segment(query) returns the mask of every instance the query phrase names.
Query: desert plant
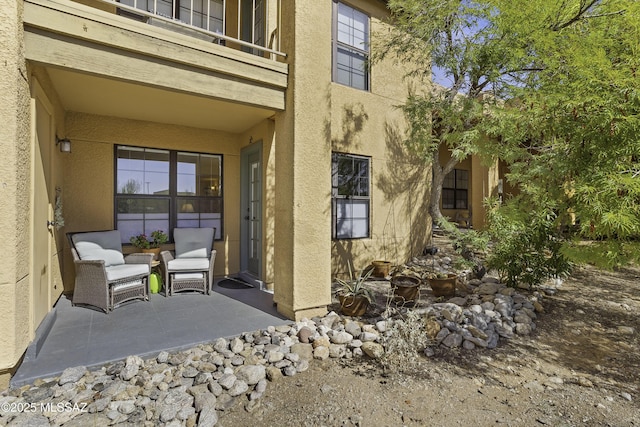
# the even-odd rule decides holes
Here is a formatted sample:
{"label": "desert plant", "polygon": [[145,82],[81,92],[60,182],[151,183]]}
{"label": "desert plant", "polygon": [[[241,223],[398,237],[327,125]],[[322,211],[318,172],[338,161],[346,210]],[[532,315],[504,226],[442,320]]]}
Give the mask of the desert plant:
{"label": "desert plant", "polygon": [[372,303],[374,299],[373,295],[370,289],[365,286],[365,282],[369,279],[373,272],[373,269],[364,269],[356,274],[350,263],[348,263],[349,273],[349,279],[336,278],[336,283],[339,285],[335,293],[344,297],[363,297],[370,303]]}
{"label": "desert plant", "polygon": [[431,341],[426,330],[426,320],[415,310],[408,310],[405,315],[401,318],[390,321],[386,332],[382,340],[382,344],[384,348],[384,352],[380,359],[380,363],[386,372],[401,371],[408,372],[417,366],[420,356]]}

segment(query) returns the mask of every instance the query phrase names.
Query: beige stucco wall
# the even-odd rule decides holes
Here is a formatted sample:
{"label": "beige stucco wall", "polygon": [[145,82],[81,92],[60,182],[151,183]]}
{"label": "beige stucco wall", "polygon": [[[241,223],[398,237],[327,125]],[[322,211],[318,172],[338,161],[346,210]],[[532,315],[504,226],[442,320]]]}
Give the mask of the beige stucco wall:
{"label": "beige stucco wall", "polygon": [[325,129],[331,114],[326,100],[331,78],[331,1],[316,1],[312,2],[282,2],[282,34],[289,35],[282,40],[282,48],[287,54],[290,73],[289,87],[286,94],[286,111],[276,115],[276,136],[277,140],[275,178],[276,191],[275,204],[275,268],[274,299],[280,312],[289,317],[297,319],[325,313],[326,305],[330,303],[330,254],[331,250],[330,219],[330,137]]}
{"label": "beige stucco wall", "polygon": [[0,226],[3,231],[3,255],[0,259],[0,390],[6,386],[10,370],[14,367],[30,337],[28,320],[29,312],[29,196],[29,136],[30,132],[28,83],[22,43],[22,2],[9,2],[0,9],[0,55],[3,59],[3,65],[0,69],[0,116],[3,122],[0,128],[0,149],[3,154],[3,160],[0,164],[0,196],[2,200],[0,207]]}
{"label": "beige stucco wall", "polygon": [[[35,137],[35,115],[38,105],[46,104],[50,110],[52,127],[51,132],[55,134],[53,127],[59,114],[59,109],[55,99],[51,100],[46,93],[47,79],[27,67],[24,58],[22,38],[22,2],[16,2],[14,8],[3,8],[0,20],[0,51],[6,66],[0,70],[0,115],[3,119],[3,125],[0,129],[0,145],[4,158],[0,165],[0,196],[2,200],[0,222],[3,232],[3,242],[6,249],[0,263],[0,390],[6,386],[10,373],[16,366],[29,343],[33,338],[41,319],[34,311],[33,280],[34,258],[33,248],[33,232],[47,232],[44,223],[41,231],[32,225],[32,197],[42,199],[48,208],[47,214],[53,212],[56,189],[62,182],[61,166],[62,158],[51,146],[53,139],[41,142],[45,147],[38,146]],[[49,248],[41,248],[45,259],[40,259],[49,277],[41,303],[50,308],[56,301],[62,290],[59,254],[59,233],[52,231]],[[35,173],[44,175],[46,187],[43,191],[35,191],[32,178]],[[44,169],[34,170],[34,153],[44,154]]]}
{"label": "beige stucco wall", "polygon": [[[430,233],[430,219],[428,215],[429,188],[431,177],[430,166],[406,151],[404,144],[406,121],[397,106],[405,101],[408,94],[407,82],[403,78],[407,70],[390,59],[372,64],[370,80],[370,91],[364,91],[337,84],[331,84],[330,94],[331,110],[331,147],[333,151],[371,156],[371,237],[367,239],[333,240],[332,245],[332,275],[342,275],[348,272],[347,262],[351,261],[357,270],[364,268],[374,260],[383,259],[396,264],[401,263],[420,253],[428,241]],[[381,2],[354,1],[350,4],[371,16],[371,31],[374,38],[385,31],[384,19],[387,13]]]}
{"label": "beige stucco wall", "polygon": [[[404,119],[395,106],[406,99],[407,89],[402,68],[391,61],[375,64],[371,73],[371,91],[362,91],[332,83],[332,1],[321,1],[301,5],[283,4],[283,34],[294,34],[294,37],[283,39],[283,50],[287,52],[290,69],[290,85],[287,95],[287,110],[276,117],[276,160],[276,252],[275,299],[281,312],[295,318],[317,311],[330,302],[332,277],[347,271],[347,262],[351,260],[358,269],[376,259],[387,258],[400,263],[420,252],[429,238],[430,224],[427,213],[430,168],[406,153],[402,143],[405,126]],[[366,239],[331,240],[331,151],[371,156],[371,237]],[[374,33],[381,30],[386,13],[383,2],[353,1],[352,5],[371,16],[371,28]],[[282,164],[293,164],[293,174],[289,172]]]}

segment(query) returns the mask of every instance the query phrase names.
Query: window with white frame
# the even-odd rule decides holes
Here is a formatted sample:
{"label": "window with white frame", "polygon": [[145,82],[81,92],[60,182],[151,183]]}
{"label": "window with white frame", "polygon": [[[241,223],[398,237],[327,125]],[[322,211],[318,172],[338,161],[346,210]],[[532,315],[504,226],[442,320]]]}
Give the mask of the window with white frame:
{"label": "window with white frame", "polygon": [[447,174],[443,182],[442,193],[442,209],[468,209],[468,170],[455,169]]}
{"label": "window with white frame", "polygon": [[334,153],[332,157],[332,217],[333,229],[332,234],[333,238],[341,239],[364,238],[370,237],[370,159],[362,156]]}
{"label": "window with white frame", "polygon": [[222,179],[222,155],[125,146],[116,146],[116,161],[115,222],[123,243],[128,243],[131,236],[144,233],[148,235],[155,230],[162,230],[168,234],[176,227],[216,227],[216,240],[222,236],[223,216]]}
{"label": "window with white frame", "polygon": [[333,15],[333,81],[342,84],[361,90],[369,90],[369,74],[368,70],[369,50],[369,17],[362,12],[344,3],[334,0]]}

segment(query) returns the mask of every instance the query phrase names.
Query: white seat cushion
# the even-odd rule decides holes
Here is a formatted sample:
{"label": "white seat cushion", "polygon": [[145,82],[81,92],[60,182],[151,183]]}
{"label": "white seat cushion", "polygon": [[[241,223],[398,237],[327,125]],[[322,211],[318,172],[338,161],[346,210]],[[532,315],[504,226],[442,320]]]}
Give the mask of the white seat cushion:
{"label": "white seat cushion", "polygon": [[179,281],[182,280],[188,280],[201,279],[205,278],[203,273],[175,273],[173,276],[175,280]]}
{"label": "white seat cushion", "polygon": [[129,288],[140,287],[138,286],[142,285],[142,280],[135,280],[135,281],[118,284],[113,286],[112,288],[114,292],[122,291]]}
{"label": "white seat cushion", "polygon": [[208,270],[210,262],[209,259],[203,258],[181,258],[179,259],[175,259],[168,262],[168,267],[169,271],[183,271],[204,270]]}
{"label": "white seat cushion", "polygon": [[128,277],[136,276],[150,273],[148,264],[123,264],[107,267],[105,268],[108,281],[114,281],[127,278]]}
{"label": "white seat cushion", "polygon": [[101,260],[105,261],[105,266],[118,265],[125,263],[122,251],[122,247],[120,237],[120,233],[117,229],[112,231],[77,233],[72,235],[72,241],[81,260]]}

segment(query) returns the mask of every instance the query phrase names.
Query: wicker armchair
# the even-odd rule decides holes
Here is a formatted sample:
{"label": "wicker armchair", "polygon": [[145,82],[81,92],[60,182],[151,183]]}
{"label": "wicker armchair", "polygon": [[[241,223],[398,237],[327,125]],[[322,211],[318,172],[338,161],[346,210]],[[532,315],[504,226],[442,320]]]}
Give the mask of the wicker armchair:
{"label": "wicker armchair", "polygon": [[148,285],[148,278],[151,271],[152,254],[136,253],[123,257],[120,234],[118,230],[67,234],[76,271],[75,286],[72,303],[76,305],[89,305],[99,308],[108,313],[121,303],[136,299],[149,300]]}
{"label": "wicker armchair", "polygon": [[212,249],[216,228],[175,228],[173,234],[175,245],[175,256],[169,251],[160,252],[160,260],[164,278],[166,296],[172,296],[175,292],[186,291],[198,291],[204,294],[209,294],[213,281],[213,271],[216,254],[216,250]]}

